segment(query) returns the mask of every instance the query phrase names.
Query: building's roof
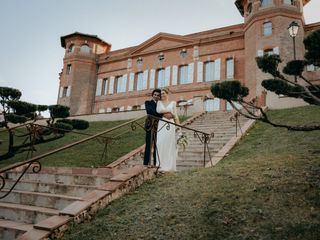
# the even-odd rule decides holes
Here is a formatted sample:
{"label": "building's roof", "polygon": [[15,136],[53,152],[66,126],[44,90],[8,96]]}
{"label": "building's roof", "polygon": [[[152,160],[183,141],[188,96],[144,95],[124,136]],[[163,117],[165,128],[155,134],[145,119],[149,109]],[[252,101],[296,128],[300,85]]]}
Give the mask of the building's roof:
{"label": "building's roof", "polygon": [[108,43],[101,39],[96,35],[84,34],[85,33],[75,32],[74,33],[63,36],[62,35],[60,39],[61,41],[61,45],[64,49],[66,46],[66,39],[74,36],[79,36],[91,38],[99,41],[103,44],[108,45],[110,48],[111,46],[112,45]]}
{"label": "building's roof", "polygon": [[[244,11],[243,0],[236,0],[235,3],[235,4],[242,16],[244,15]],[[304,6],[311,1],[309,0],[302,0],[303,6]]]}

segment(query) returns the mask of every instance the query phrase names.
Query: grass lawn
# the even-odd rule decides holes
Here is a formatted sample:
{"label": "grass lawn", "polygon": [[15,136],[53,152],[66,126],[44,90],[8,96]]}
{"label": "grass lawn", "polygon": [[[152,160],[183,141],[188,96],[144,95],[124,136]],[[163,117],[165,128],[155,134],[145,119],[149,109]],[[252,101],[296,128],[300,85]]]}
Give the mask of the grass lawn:
{"label": "grass lawn", "polygon": [[[284,129],[274,128],[263,123],[257,123],[233,150],[214,168],[164,174],[157,178],[147,182],[137,189],[112,203],[106,208],[98,213],[94,219],[90,222],[73,226],[63,239],[75,239],[80,240],[97,239],[209,239],[263,239],[267,240],[290,239],[320,239],[320,131],[308,132],[290,132]],[[272,117],[278,121],[301,124],[305,121],[320,122],[320,109],[315,107],[305,107],[293,109],[269,112]]]}
{"label": "grass lawn", "polygon": [[[102,139],[99,140],[95,139],[85,142],[44,158],[39,161],[45,166],[61,166],[94,167],[103,166],[108,164],[134,149],[144,144],[144,138],[145,134],[143,128],[137,127],[135,131],[132,131],[131,124],[109,133],[102,136],[114,139],[108,144],[107,151],[107,158],[102,157],[103,150],[105,145]],[[36,156],[61,147],[74,142],[88,137],[89,136],[80,135],[73,133],[67,133],[64,137],[50,142],[35,145],[36,150],[32,156]],[[108,122],[91,122],[89,128],[85,130],[75,130],[81,133],[87,133],[92,135],[114,127],[128,121],[110,121]],[[21,161],[26,160],[27,151],[15,155],[12,159],[5,160],[0,161],[0,167],[1,167]],[[5,153],[7,146],[6,142],[8,137],[6,133],[1,133],[1,138],[4,142],[0,146],[1,153]],[[15,138],[15,145],[23,142],[25,138]],[[139,123],[143,125],[144,120],[140,120]],[[16,131],[16,133],[21,135],[21,129],[20,131]]]}

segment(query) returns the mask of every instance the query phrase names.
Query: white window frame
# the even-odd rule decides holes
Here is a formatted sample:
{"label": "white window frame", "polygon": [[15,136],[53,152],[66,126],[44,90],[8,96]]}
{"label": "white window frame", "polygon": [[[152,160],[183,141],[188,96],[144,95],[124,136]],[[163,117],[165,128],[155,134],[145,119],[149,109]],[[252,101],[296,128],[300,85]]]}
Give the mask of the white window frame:
{"label": "white window frame", "polygon": [[270,21],[266,22],[264,22],[263,25],[263,36],[270,36],[274,33],[273,32],[272,22]]}
{"label": "white window frame", "polygon": [[136,91],[143,90],[144,74],[143,72],[137,72],[136,75],[136,84],[135,89],[138,90]]}
{"label": "white window frame", "polygon": [[165,69],[163,68],[159,68],[161,69],[157,69],[157,88],[160,88],[165,86]]}
{"label": "white window frame", "polygon": [[215,79],[215,62],[213,61],[208,61],[204,63],[204,69],[205,73],[204,76],[204,80],[205,82],[214,81]]}
{"label": "white window frame", "polygon": [[188,78],[188,72],[189,66],[187,65],[182,65],[180,66],[179,67],[179,84],[185,84],[189,83]]}
{"label": "white window frame", "polygon": [[234,79],[234,58],[227,58],[226,61],[226,78],[227,80]]}

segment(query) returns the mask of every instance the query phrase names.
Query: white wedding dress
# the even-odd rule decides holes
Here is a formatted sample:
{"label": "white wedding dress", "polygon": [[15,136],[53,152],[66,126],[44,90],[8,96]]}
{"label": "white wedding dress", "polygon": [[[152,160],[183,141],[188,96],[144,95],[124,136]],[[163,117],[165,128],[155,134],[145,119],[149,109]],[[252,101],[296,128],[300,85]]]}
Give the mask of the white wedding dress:
{"label": "white wedding dress", "polygon": [[[176,171],[177,148],[176,143],[176,133],[175,135],[176,126],[160,120],[158,124],[157,143],[157,148],[158,152],[156,165],[160,167],[160,171]],[[157,101],[157,107],[156,111],[159,113],[165,113],[169,112],[176,116],[177,116],[176,106],[176,102],[170,102],[167,106],[161,101]],[[164,120],[169,121],[174,123],[174,119],[167,119],[163,117]]]}

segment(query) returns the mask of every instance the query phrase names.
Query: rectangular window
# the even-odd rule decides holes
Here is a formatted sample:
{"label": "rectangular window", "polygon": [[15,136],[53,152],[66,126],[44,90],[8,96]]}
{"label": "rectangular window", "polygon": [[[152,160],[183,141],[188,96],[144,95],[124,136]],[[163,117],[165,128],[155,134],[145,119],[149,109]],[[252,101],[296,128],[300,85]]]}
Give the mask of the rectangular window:
{"label": "rectangular window", "polygon": [[143,89],[143,83],[144,79],[143,75],[144,76],[143,72],[138,72],[136,75],[136,88],[134,88],[138,91]]}
{"label": "rectangular window", "polygon": [[116,81],[115,88],[114,92],[117,93],[122,93],[126,91],[126,82],[123,76],[117,76],[115,80]]}
{"label": "rectangular window", "polygon": [[182,65],[184,66],[180,66],[179,69],[179,83],[182,84],[187,84],[188,82],[188,65]]}
{"label": "rectangular window", "polygon": [[165,86],[165,69],[158,69],[157,74],[157,87],[160,88]]}
{"label": "rectangular window", "polygon": [[71,72],[71,68],[72,68],[71,64],[69,64],[67,66],[66,73],[68,76]]}
{"label": "rectangular window", "polygon": [[108,82],[108,78],[104,78],[106,79],[103,79],[103,95],[107,95]]}
{"label": "rectangular window", "polygon": [[63,90],[62,97],[66,97],[67,96],[68,88],[69,87],[63,87]]}
{"label": "rectangular window", "polygon": [[270,22],[265,22],[263,25],[263,34],[264,36],[268,36],[272,35],[272,23]]}
{"label": "rectangular window", "polygon": [[261,6],[264,7],[269,6],[273,4],[273,0],[261,0]]}
{"label": "rectangular window", "polygon": [[294,5],[293,2],[293,0],[284,0],[284,2],[285,4]]}
{"label": "rectangular window", "polygon": [[97,81],[96,88],[96,96],[101,96],[102,90],[102,79],[98,79]]}
{"label": "rectangular window", "polygon": [[226,78],[229,79],[234,79],[234,59],[232,58],[228,58],[226,61]]}
{"label": "rectangular window", "polygon": [[205,65],[205,81],[208,82],[206,81],[211,81],[215,80],[215,65],[214,61],[209,61],[211,62],[206,62]]}

